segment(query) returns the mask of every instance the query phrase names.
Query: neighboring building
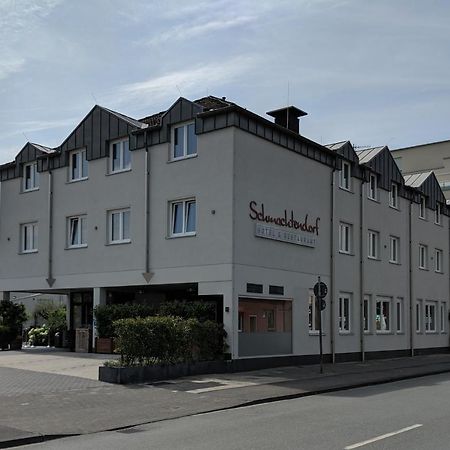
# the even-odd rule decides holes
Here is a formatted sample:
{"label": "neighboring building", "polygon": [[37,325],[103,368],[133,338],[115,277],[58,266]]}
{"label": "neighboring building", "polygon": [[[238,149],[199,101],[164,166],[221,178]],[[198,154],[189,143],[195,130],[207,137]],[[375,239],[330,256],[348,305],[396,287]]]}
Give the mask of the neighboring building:
{"label": "neighboring building", "polygon": [[449,212],[434,174],[403,178],[387,146],[355,152],[349,141],[324,147],[300,135],[298,118],[306,113],[294,107],[269,112],[274,123],[224,99],[208,97],[193,102],[180,97],[166,112],[136,120],[96,105],[64,142],[53,150],[29,142],[11,163],[0,166],[0,292],[19,291],[70,294],[70,329],[93,327],[92,311],[94,305],[127,300],[142,302],[181,299],[199,299],[216,303],[218,319],[224,322],[233,359],[291,355],[305,361],[318,358],[318,316],[312,289],[319,275],[329,288],[324,315],[324,352],[334,359],[350,359],[448,349],[449,247]]}
{"label": "neighboring building", "polygon": [[425,172],[433,171],[434,172],[447,200],[450,200],[450,140],[431,143],[396,149],[391,150],[394,158],[403,175],[408,175],[412,173]]}

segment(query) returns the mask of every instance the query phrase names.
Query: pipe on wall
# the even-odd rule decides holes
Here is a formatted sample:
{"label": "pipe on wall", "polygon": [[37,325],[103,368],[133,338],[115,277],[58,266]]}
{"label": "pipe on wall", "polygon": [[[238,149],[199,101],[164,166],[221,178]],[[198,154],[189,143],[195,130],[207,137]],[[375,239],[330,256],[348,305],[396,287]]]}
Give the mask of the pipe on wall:
{"label": "pipe on wall", "polygon": [[414,356],[414,349],[413,320],[413,291],[412,268],[412,204],[412,200],[410,200],[409,207],[409,217],[408,232],[409,244],[408,248],[409,270],[409,324],[410,334],[409,338],[410,342],[410,356]]}
{"label": "pipe on wall", "polygon": [[334,298],[335,294],[334,290],[335,286],[335,241],[334,237],[335,229],[335,173],[335,168],[331,173],[331,210],[330,243],[330,261],[331,265],[330,278],[330,324],[330,346],[332,358],[332,362],[334,365],[336,358],[335,349],[334,310]]}
{"label": "pipe on wall", "polygon": [[364,362],[365,360],[365,353],[364,330],[364,293],[365,289],[364,276],[365,275],[364,268],[364,200],[364,186],[365,182],[363,178],[360,187],[360,215],[359,250],[360,262],[359,266],[360,276],[360,331],[360,345],[361,361]]}
{"label": "pipe on wall", "polygon": [[52,170],[49,170],[49,179],[48,202],[48,219],[49,223],[48,240],[48,273],[47,282],[50,287],[52,287],[54,283],[53,272],[53,177]]}
{"label": "pipe on wall", "polygon": [[150,154],[148,144],[145,150],[145,273],[149,275],[150,269],[150,258],[149,254],[150,250],[150,225],[149,221],[150,217]]}

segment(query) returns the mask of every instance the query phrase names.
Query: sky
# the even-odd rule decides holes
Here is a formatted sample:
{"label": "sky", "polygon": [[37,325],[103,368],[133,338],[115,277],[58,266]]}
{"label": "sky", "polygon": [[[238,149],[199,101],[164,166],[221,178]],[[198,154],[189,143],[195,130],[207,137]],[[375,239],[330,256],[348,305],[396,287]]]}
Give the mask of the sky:
{"label": "sky", "polygon": [[13,160],[27,141],[56,148],[63,141],[96,103],[137,119],[168,108],[180,95],[192,100],[208,95],[223,96],[262,116],[268,111],[291,104],[309,113],[301,121],[301,134],[322,144],[350,140],[357,147],[385,145],[394,148],[450,139],[450,1],[444,0],[184,0],[0,0],[0,164]]}

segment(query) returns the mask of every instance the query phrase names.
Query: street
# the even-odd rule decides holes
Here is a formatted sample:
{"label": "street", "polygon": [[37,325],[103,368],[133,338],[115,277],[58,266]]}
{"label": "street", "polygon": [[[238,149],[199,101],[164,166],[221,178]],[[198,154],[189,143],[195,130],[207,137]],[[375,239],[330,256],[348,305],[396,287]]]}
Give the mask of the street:
{"label": "street", "polygon": [[450,415],[450,373],[320,395],[174,419],[114,432],[104,432],[52,441],[19,448],[28,449],[158,449],[209,449],[221,450],[242,449],[302,449],[315,450],[342,449],[351,450],[357,448],[374,450],[389,449],[401,450],[448,449],[450,445],[449,419]]}

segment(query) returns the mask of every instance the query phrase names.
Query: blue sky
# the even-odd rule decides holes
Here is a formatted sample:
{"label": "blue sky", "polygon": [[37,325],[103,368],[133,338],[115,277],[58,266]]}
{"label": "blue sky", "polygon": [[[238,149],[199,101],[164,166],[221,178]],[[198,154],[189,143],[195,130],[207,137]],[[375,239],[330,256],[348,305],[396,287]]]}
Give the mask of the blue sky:
{"label": "blue sky", "polygon": [[450,138],[450,1],[364,0],[197,0],[0,0],[0,164],[12,160],[27,140],[49,146],[58,146],[95,103],[137,118],[165,109],[181,95],[193,100],[208,94],[223,96],[259,114],[283,106],[288,102],[310,113],[301,122],[301,134],[322,143],[350,139],[356,146],[388,144],[393,148]]}

